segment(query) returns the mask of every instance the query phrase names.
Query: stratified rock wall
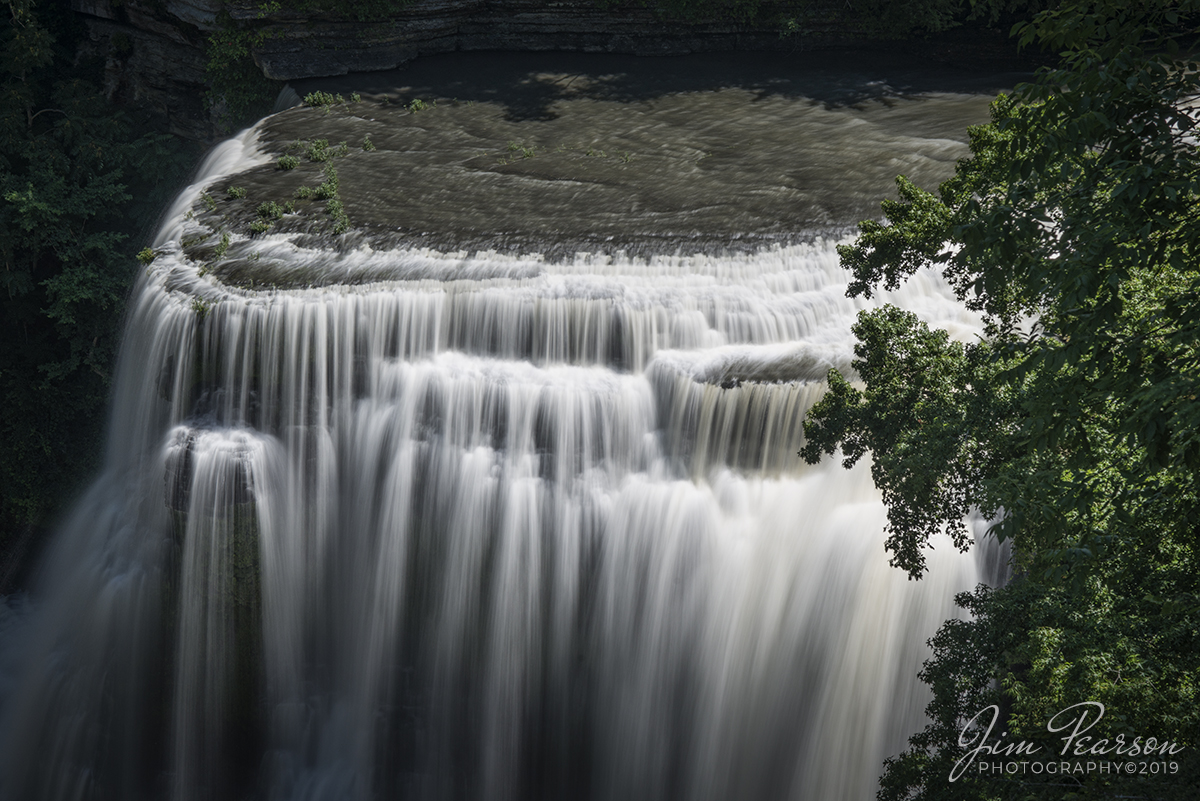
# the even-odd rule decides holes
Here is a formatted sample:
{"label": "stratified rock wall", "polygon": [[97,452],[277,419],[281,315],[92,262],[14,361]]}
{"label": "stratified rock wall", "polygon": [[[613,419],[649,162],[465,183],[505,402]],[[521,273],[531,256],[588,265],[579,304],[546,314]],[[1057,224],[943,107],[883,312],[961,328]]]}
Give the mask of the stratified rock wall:
{"label": "stratified rock wall", "polygon": [[[105,58],[106,92],[114,99],[148,108],[165,119],[171,132],[193,139],[211,139],[217,131],[205,104],[205,48],[208,35],[223,25],[251,26],[265,35],[254,49],[254,60],[269,79],[286,80],[390,69],[423,54],[462,50],[561,50],[654,55],[737,49],[790,49],[816,41],[844,39],[855,35],[841,20],[837,2],[826,3],[827,12],[815,13],[807,6],[804,38],[782,38],[776,22],[744,24],[728,21],[666,22],[644,7],[601,8],[592,0],[417,0],[385,22],[363,22],[331,15],[283,10],[264,12],[258,2],[209,0],[72,0],[72,8],[86,19],[90,39],[81,56]],[[779,16],[787,16],[788,5],[778,5]]]}
{"label": "stratified rock wall", "polygon": [[[282,80],[344,74],[348,72],[390,69],[421,54],[459,50],[559,50],[659,55],[718,50],[795,48],[798,42],[781,37],[777,25],[771,23],[743,24],[727,21],[697,22],[663,21],[647,8],[601,8],[592,0],[571,0],[549,3],[536,0],[419,0],[384,24],[331,19],[317,20],[270,16],[266,21],[267,37],[255,56],[267,76]],[[233,18],[257,19],[255,7],[230,8]]]}
{"label": "stratified rock wall", "polygon": [[217,132],[205,103],[205,50],[207,34],[216,28],[216,14],[222,4],[217,0],[196,0],[192,3],[127,0],[117,3],[106,0],[72,0],[71,8],[84,17],[89,35],[79,54],[80,59],[104,59],[104,86],[107,96],[120,104],[148,110],[164,121],[168,131],[189,139],[210,141]]}

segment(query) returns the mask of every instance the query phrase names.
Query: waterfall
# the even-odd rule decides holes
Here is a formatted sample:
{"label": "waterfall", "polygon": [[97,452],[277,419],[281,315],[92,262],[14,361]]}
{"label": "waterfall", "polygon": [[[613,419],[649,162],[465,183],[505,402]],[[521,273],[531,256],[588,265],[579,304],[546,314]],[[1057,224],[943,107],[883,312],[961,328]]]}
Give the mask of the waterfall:
{"label": "waterfall", "polygon": [[[221,285],[184,254],[187,211],[204,185],[264,160],[253,129],[221,146],[172,209],[130,305],[104,470],[57,535],[29,610],[5,632],[0,794],[4,799],[329,799],[699,801],[872,798],[882,762],[922,725],[926,693],[915,677],[936,626],[956,613],[951,598],[982,580],[976,558],[939,541],[920,583],[889,567],[882,543],[885,511],[865,463],[846,471],[835,458],[811,467],[797,458],[805,412],[821,396],[828,368],[849,369],[852,319],[867,303],[844,298],[848,278],[828,240],[726,256],[631,258],[582,254],[557,263],[531,256],[305,248],[278,234],[261,238],[262,259],[345,277],[345,285],[258,291]],[[980,328],[936,274],[926,274],[871,302],[899,304],[964,338]]]}

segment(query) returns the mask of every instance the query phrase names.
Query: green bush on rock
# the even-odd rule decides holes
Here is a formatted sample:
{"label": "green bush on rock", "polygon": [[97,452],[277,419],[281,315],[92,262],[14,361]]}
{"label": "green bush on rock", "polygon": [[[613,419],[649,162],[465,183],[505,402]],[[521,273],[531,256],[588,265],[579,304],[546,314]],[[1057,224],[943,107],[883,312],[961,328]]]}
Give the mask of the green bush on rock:
{"label": "green bush on rock", "polygon": [[[985,339],[961,344],[892,306],[859,315],[854,367],[865,390],[832,373],[829,393],[810,412],[803,455],[810,463],[839,450],[847,466],[870,452],[873,477],[888,506],[888,548],[896,565],[918,578],[925,570],[924,550],[934,536],[947,531],[961,548],[970,542],[962,517],[973,508],[995,521],[990,533],[1012,543],[1015,577],[1006,587],[959,596],[971,619],[948,622],[933,640],[934,654],[922,674],[933,690],[929,725],[887,767],[879,797],[882,801],[1113,798],[1188,799],[1200,779],[1200,553],[1196,550],[1200,510],[1200,222],[1200,161],[1189,104],[1200,90],[1200,66],[1182,55],[1181,42],[1195,41],[1200,3],[1103,1],[1060,5],[1019,30],[1022,38],[1062,52],[1062,63],[993,103],[992,123],[970,130],[971,154],[934,196],[901,179],[899,200],[883,203],[887,224],[863,223],[857,243],[840,248],[843,262],[855,275],[849,294],[870,296],[878,287],[893,288],[922,266],[938,266],[964,302],[984,315]],[[1151,737],[1181,746],[1167,776],[1081,770],[1052,782],[1044,775],[967,773],[951,784],[948,777],[981,732],[964,728],[975,715],[993,704],[1005,714],[988,742],[1028,740],[1056,756],[1063,744],[1047,732],[1048,719],[1071,704],[1103,703],[1108,713],[1088,734],[1092,743]]]}
{"label": "green bush on rock", "polygon": [[183,147],[173,138],[152,131],[108,103],[100,86],[104,64],[74,59],[81,30],[59,5],[46,2],[8,2],[0,35],[0,83],[5,101],[0,107],[0,249],[2,257],[0,304],[0,397],[5,411],[0,426],[0,555],[7,557],[16,540],[29,542],[76,486],[96,465],[124,301],[139,263],[148,264],[156,255],[140,241],[189,165]]}

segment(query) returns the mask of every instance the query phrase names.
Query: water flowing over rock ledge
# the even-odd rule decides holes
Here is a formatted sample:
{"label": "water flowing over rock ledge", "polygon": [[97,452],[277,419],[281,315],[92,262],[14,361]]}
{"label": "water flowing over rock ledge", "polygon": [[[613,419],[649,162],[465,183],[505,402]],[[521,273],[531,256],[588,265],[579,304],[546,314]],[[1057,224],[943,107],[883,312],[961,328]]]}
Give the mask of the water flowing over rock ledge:
{"label": "water flowing over rock ledge", "polygon": [[[858,220],[878,214],[878,201],[899,172],[930,188],[965,151],[962,120],[985,120],[988,99],[1010,76],[939,74],[896,61],[762,56],[752,61],[730,54],[665,59],[549,53],[545,54],[450,54],[431,57],[406,70],[305,83],[300,90],[323,92],[327,106],[284,110],[257,126],[257,164],[216,181],[195,205],[181,241],[186,254],[228,285],[252,287],[431,279],[471,276],[467,256],[484,251],[529,259],[569,264],[581,253],[626,259],[743,253],[844,236]],[[390,263],[380,252],[398,249],[460,254],[456,268],[443,258]]]}
{"label": "water flowing over rock ledge", "polygon": [[[611,186],[616,198],[660,188],[673,215],[725,196],[735,218],[716,230],[795,231],[856,208],[853,196],[885,192],[894,158],[936,183],[963,145],[945,131],[979,119],[986,99],[964,92],[883,92],[841,104],[726,85],[704,93],[656,92],[641,98],[561,97],[560,69],[529,86],[553,96],[540,116],[507,118],[522,105],[495,98],[406,110],[385,90],[357,103],[288,111],[217,146],[168,212],[129,306],[104,471],[56,536],[40,596],[6,634],[0,768],[12,798],[309,799],[319,801],[551,799],[589,801],[872,798],[879,764],[921,725],[926,692],[915,680],[930,634],[993,563],[940,542],[921,583],[889,567],[883,546],[885,510],[866,463],[805,465],[798,457],[804,413],[824,389],[821,375],[850,361],[853,319],[866,304],[894,303],[963,339],[980,333],[980,320],[930,271],[866,301],[844,297],[848,277],[828,240],[733,253],[587,254],[570,258],[361,246],[387,214],[408,230],[488,235],[518,202],[534,237],[589,229]],[[519,131],[530,138],[571,122],[599,136],[628,138],[629,163],[571,151],[475,168],[471,181],[453,185],[456,153]],[[588,172],[596,191],[563,203],[530,168]],[[688,158],[687,136],[711,136],[715,181],[688,182]],[[295,186],[330,180],[329,165],[341,175],[335,189],[292,213],[275,208]],[[809,192],[808,205],[784,202],[787,153],[818,166],[790,189]],[[308,162],[307,148],[340,151],[334,133],[358,144],[369,132],[381,145]],[[608,223],[652,234],[655,217],[620,208]],[[301,136],[309,143],[291,170],[276,169],[281,144]],[[363,228],[333,233],[333,199]],[[235,261],[288,278],[283,289],[266,272],[229,276]],[[792,113],[784,148],[765,132]],[[829,136],[822,115],[833,115],[843,136]],[[642,114],[634,125],[607,103]],[[405,217],[428,206],[440,219]]]}

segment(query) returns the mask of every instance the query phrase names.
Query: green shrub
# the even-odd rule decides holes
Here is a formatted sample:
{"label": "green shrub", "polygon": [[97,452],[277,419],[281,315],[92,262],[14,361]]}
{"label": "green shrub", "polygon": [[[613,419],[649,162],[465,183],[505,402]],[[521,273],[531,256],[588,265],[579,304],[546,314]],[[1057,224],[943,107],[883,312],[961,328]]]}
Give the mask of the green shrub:
{"label": "green shrub", "polygon": [[281,205],[274,201],[267,201],[259,205],[256,209],[256,213],[260,219],[273,222],[283,217],[284,209]]}
{"label": "green shrub", "polygon": [[[48,526],[100,467],[115,358],[131,283],[157,256],[142,238],[185,179],[194,147],[145,125],[110,103],[102,89],[103,64],[74,58],[86,41],[87,31],[63,3],[35,0],[5,5],[0,60],[0,93],[5,99],[0,121],[4,144],[0,145],[0,274],[5,288],[0,293],[0,386],[4,412],[0,419],[0,559],[12,569],[3,592],[18,588],[29,555],[41,551]],[[128,48],[119,37],[114,44],[118,57]]]}
{"label": "green shrub", "polygon": [[247,195],[246,189],[244,187],[234,186],[229,186],[226,191],[227,198],[232,199],[244,199]]}
{"label": "green shrub", "polygon": [[339,181],[337,172],[331,163],[326,165],[323,171],[325,178],[322,184],[315,188],[314,198],[326,200],[337,197],[339,190]]}
{"label": "green shrub", "polygon": [[279,157],[277,164],[278,168],[285,171],[294,169],[299,165],[300,161],[296,156],[290,154],[286,154]]}
{"label": "green shrub", "polygon": [[250,122],[269,111],[281,84],[266,78],[252,57],[252,50],[263,43],[270,35],[268,31],[243,29],[223,10],[218,16],[218,29],[209,34],[206,44],[206,78],[209,89],[204,98],[206,107],[214,111],[219,120],[220,128],[227,132],[236,127]]}
{"label": "green shrub", "polygon": [[322,163],[327,161],[333,157],[333,153],[329,150],[329,144],[328,140],[322,139],[317,139],[306,144],[305,155],[308,160],[312,162]]}
{"label": "green shrub", "polygon": [[230,237],[228,232],[223,232],[221,236],[218,244],[214,250],[214,259],[220,259],[224,257],[230,245]]}
{"label": "green shrub", "polygon": [[306,95],[303,99],[303,105],[307,107],[317,107],[325,109],[327,112],[330,106],[343,104],[347,101],[339,94],[334,95],[323,91],[318,91]]}
{"label": "green shrub", "polygon": [[363,151],[371,152],[377,149],[375,145],[368,134],[364,139],[362,146]]}
{"label": "green shrub", "polygon": [[[344,205],[339,196],[339,182],[337,170],[332,163],[326,163],[323,169],[324,181],[316,187],[301,186],[297,189],[295,195],[298,199],[327,201],[326,212],[333,222],[333,234],[343,234],[349,229],[350,223],[348,216],[345,211]],[[292,211],[294,206],[290,203],[279,211]],[[260,215],[264,214],[263,210],[270,204],[264,204],[260,207]],[[267,224],[261,219],[255,222]],[[271,204],[277,208],[277,204]]]}

